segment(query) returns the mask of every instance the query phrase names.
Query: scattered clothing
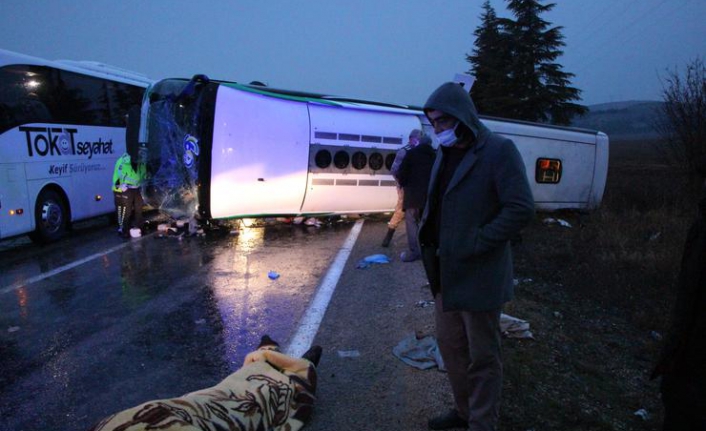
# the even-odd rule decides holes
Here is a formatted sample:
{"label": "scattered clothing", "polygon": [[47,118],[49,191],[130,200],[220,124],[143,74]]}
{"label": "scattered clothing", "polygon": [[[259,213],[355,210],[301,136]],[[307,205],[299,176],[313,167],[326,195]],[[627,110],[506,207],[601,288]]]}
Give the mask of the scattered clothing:
{"label": "scattered clothing", "polygon": [[[436,367],[441,371],[446,371],[438,346],[436,338],[430,335],[419,338],[413,333],[407,336],[392,349],[393,354],[402,361],[413,367],[424,370]],[[527,321],[505,314],[501,314],[500,323],[502,334],[509,338],[514,338],[535,339],[529,329],[531,325]],[[434,301],[419,301],[414,307],[424,308],[428,306],[434,305]]]}
{"label": "scattered clothing", "polygon": [[413,367],[424,370],[436,367],[441,371],[445,371],[443,360],[441,357],[435,337],[430,335],[419,338],[413,333],[406,337],[396,346],[392,350],[393,354],[403,362]]}

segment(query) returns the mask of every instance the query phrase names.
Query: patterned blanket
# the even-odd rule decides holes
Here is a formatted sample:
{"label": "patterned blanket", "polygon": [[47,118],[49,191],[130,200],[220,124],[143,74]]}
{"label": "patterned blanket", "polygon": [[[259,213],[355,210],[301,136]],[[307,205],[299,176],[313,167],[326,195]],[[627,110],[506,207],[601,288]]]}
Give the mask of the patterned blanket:
{"label": "patterned blanket", "polygon": [[264,346],[246,356],[243,367],[213,387],[193,392],[177,398],[150,401],[107,417],[94,426],[91,431],[187,430],[200,431],[232,430],[237,431],[264,430],[291,431],[299,430],[311,415],[315,399],[316,377],[316,365],[321,348],[312,363],[309,359],[291,357],[279,352],[272,346]]}

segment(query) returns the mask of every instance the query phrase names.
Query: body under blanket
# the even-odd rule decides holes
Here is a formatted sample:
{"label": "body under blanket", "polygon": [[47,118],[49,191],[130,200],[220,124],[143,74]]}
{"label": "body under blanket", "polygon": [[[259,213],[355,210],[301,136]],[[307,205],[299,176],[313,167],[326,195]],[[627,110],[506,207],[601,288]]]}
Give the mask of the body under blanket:
{"label": "body under blanket", "polygon": [[314,362],[303,358],[294,358],[269,348],[260,348],[246,356],[243,367],[213,387],[193,392],[177,398],[150,401],[107,417],[93,427],[91,431],[187,430],[200,431],[233,430],[241,431],[260,430],[295,431],[300,429],[312,413],[315,399],[317,355]]}

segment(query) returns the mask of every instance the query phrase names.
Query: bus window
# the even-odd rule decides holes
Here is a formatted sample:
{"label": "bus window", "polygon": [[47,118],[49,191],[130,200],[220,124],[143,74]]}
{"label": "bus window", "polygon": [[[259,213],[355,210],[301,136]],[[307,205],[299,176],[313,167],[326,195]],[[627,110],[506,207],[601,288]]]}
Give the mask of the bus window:
{"label": "bus window", "polygon": [[0,80],[3,84],[0,88],[0,133],[24,123],[53,122],[51,98],[46,95],[52,94],[52,81],[46,68],[37,66],[13,65],[0,68]]}
{"label": "bus window", "polygon": [[133,104],[141,104],[142,96],[144,92],[142,88],[118,82],[107,82],[107,99],[111,126],[123,127],[125,120],[125,114]]}
{"label": "bus window", "polygon": [[[57,103],[56,120],[62,123],[74,124],[95,125],[110,123],[110,113],[108,105],[108,98],[106,86],[103,80],[66,71],[60,71],[59,80],[57,87]],[[124,125],[124,120],[118,125]]]}

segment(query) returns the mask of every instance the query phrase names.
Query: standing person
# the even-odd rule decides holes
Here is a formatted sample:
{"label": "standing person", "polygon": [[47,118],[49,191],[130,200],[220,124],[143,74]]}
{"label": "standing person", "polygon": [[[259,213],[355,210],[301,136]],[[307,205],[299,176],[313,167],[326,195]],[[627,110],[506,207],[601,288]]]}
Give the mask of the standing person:
{"label": "standing person", "polygon": [[521,156],[512,141],[493,133],[480,122],[476,109],[468,93],[457,83],[446,83],[433,92],[424,106],[424,111],[432,126],[440,144],[430,178],[429,194],[420,225],[419,236],[423,261],[435,302],[435,320],[438,344],[451,383],[455,408],[446,414],[429,419],[429,428],[439,430],[467,426],[472,430],[495,430],[498,423],[502,381],[500,314],[502,305],[513,297],[513,269],[510,241],[534,217],[534,203]]}
{"label": "standing person", "polygon": [[142,215],[143,201],[140,188],[146,175],[146,170],[144,164],[139,163],[139,133],[140,111],[139,106],[133,106],[129,111],[127,116],[126,137],[126,152],[116,161],[113,178],[113,188],[118,221],[118,234],[128,238],[131,225],[131,217],[136,228],[142,229],[143,220]]}
{"label": "standing person", "polygon": [[419,144],[408,150],[398,172],[398,183],[403,189],[403,205],[408,243],[408,250],[402,253],[400,257],[403,262],[411,262],[420,259],[421,255],[417,236],[419,224],[426,200],[430,174],[435,158],[435,152],[431,144],[431,139],[427,136],[421,136]]}
{"label": "standing person", "polygon": [[[680,271],[677,283],[677,294],[671,317],[671,326],[667,334],[660,359],[651,377],[662,376],[661,391],[665,413],[663,427],[663,431],[706,431],[706,335],[706,229],[706,182],[705,180],[697,216],[688,232],[683,252]],[[706,158],[702,157],[698,162],[700,176],[706,180]]]}
{"label": "standing person", "polygon": [[[388,229],[385,237],[382,243],[382,247],[388,247],[397,227],[404,217],[403,203],[404,199],[404,193],[402,187],[398,183],[396,188],[397,194],[397,200],[394,213],[388,224]],[[407,145],[398,150],[390,170],[396,181],[398,181],[398,177],[399,168],[408,150],[417,145],[422,132],[418,129],[414,129],[410,132]]]}

